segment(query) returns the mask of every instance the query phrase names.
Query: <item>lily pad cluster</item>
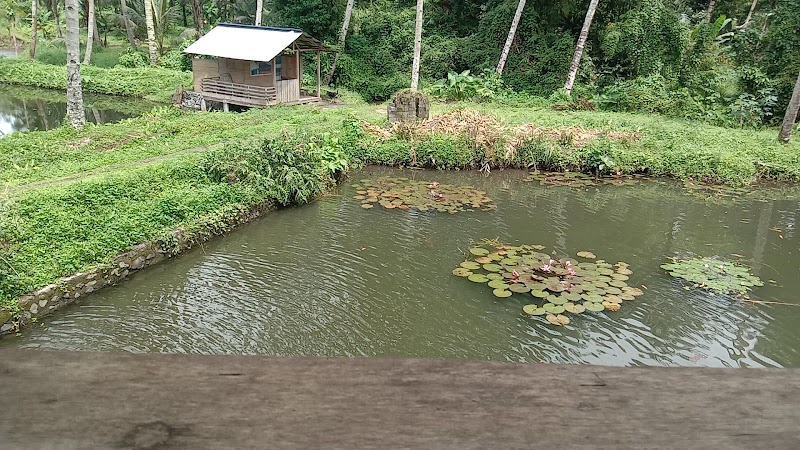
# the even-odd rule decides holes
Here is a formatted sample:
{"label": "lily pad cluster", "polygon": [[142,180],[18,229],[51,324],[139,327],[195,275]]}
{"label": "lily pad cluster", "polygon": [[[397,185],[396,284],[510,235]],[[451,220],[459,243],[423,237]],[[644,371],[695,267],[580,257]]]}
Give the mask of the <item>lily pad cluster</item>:
{"label": "lily pad cluster", "polygon": [[636,175],[623,175],[615,176],[595,177],[578,172],[547,172],[533,171],[525,181],[536,181],[543,185],[550,186],[563,186],[583,188],[595,187],[601,185],[612,185],[621,186],[635,184],[646,178]]}
{"label": "lily pad cluster", "polygon": [[751,274],[748,268],[729,261],[724,261],[708,258],[695,258],[691,259],[675,259],[670,263],[664,264],[660,267],[669,272],[671,276],[689,281],[697,287],[721,293],[737,294],[745,298],[749,290],[757,286],[764,286],[763,282],[757,277]]}
{"label": "lily pad cluster", "polygon": [[470,258],[453,270],[453,274],[479,284],[487,284],[495,297],[503,299],[516,295],[527,300],[522,312],[535,316],[544,316],[547,321],[555,325],[567,325],[571,320],[564,313],[579,314],[586,312],[618,311],[624,301],[630,301],[643,294],[642,290],[626,283],[633,272],[627,263],[621,262],[612,264],[602,260],[588,261],[596,256],[590,252],[579,252],[584,262],[569,258],[557,258],[541,251],[546,247],[539,245],[507,245],[493,241],[485,241],[469,249]]}
{"label": "lily pad cluster", "polygon": [[387,209],[392,209],[447,212],[453,214],[464,211],[479,210],[489,211],[495,209],[492,199],[484,192],[469,186],[457,186],[430,181],[417,181],[402,177],[381,177],[373,180],[365,179],[358,184],[353,185],[356,189],[356,194],[353,198],[361,201],[362,208],[369,209],[377,205]]}

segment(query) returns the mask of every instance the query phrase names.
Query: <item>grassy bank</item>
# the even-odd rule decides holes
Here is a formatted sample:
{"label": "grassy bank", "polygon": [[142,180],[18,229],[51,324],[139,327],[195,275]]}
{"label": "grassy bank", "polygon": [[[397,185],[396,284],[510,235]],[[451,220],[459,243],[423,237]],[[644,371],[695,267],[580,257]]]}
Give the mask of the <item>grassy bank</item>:
{"label": "grassy bank", "polygon": [[[191,73],[158,68],[103,68],[87,65],[81,67],[82,81],[84,91],[93,93],[144,98],[149,100],[167,102],[179,85],[190,86],[192,79]],[[21,85],[63,90],[66,90],[66,68],[62,65],[52,65],[20,58],[0,58],[0,83]]]}
{"label": "grassy bank", "polygon": [[423,126],[387,127],[381,106],[361,104],[335,107],[279,107],[242,113],[186,113],[167,107],[116,124],[88,126],[80,131],[66,127],[46,132],[18,133],[0,141],[0,306],[12,307],[16,296],[51,283],[63,276],[101,264],[132,245],[149,240],[166,239],[174,229],[200,234],[223,228],[226,221],[250,207],[267,202],[294,204],[309,200],[332,182],[331,168],[342,167],[345,155],[352,165],[372,163],[453,169],[466,168],[534,167],[591,171],[642,172],[658,175],[699,178],[741,186],[759,178],[796,181],[800,179],[800,142],[784,146],[775,141],[776,132],[735,130],[629,114],[555,111],[545,108],[516,107],[490,104],[440,104],[433,107],[436,116],[450,113]]}

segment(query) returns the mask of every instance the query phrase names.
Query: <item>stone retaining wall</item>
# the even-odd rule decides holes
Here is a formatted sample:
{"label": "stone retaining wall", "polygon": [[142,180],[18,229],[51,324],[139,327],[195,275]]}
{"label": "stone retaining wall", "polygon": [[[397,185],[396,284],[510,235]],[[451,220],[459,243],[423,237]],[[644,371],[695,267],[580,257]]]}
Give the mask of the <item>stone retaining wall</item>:
{"label": "stone retaining wall", "polygon": [[264,203],[231,219],[229,223],[221,228],[212,229],[201,231],[191,236],[186,236],[181,229],[172,232],[178,242],[178,248],[170,252],[165,251],[163,243],[159,241],[148,242],[136,245],[116,257],[111,264],[102,265],[86,272],[79,272],[40,289],[22,296],[18,300],[20,312],[14,315],[0,309],[0,337],[5,334],[13,333],[30,323],[32,319],[44,316],[102,288],[116,284],[133,273],[163,261],[170,257],[183,252],[214,237],[261,216],[275,207],[272,203]]}

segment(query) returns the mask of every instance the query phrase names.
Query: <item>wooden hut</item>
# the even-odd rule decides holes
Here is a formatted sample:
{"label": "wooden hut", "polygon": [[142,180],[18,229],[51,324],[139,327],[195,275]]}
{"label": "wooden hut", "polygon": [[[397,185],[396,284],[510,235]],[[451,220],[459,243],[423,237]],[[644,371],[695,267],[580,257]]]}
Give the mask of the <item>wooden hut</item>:
{"label": "wooden hut", "polygon": [[[201,107],[206,110],[206,101],[222,102],[225,111],[230,104],[252,107],[264,107],[279,104],[299,104],[320,101],[320,53],[334,50],[298,29],[265,27],[235,24],[219,24],[183,51],[194,56],[193,63],[194,90],[202,96]],[[316,95],[301,95],[301,84],[303,69],[302,52],[312,52],[316,54]]]}

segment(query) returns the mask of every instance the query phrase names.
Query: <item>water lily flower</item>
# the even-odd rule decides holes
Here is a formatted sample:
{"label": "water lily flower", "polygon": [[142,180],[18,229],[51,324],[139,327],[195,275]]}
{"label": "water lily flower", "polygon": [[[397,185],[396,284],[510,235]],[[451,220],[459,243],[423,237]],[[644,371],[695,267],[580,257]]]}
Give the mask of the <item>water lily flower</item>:
{"label": "water lily flower", "polygon": [[516,278],[520,277],[519,276],[519,273],[515,270],[512,270],[512,275]]}

